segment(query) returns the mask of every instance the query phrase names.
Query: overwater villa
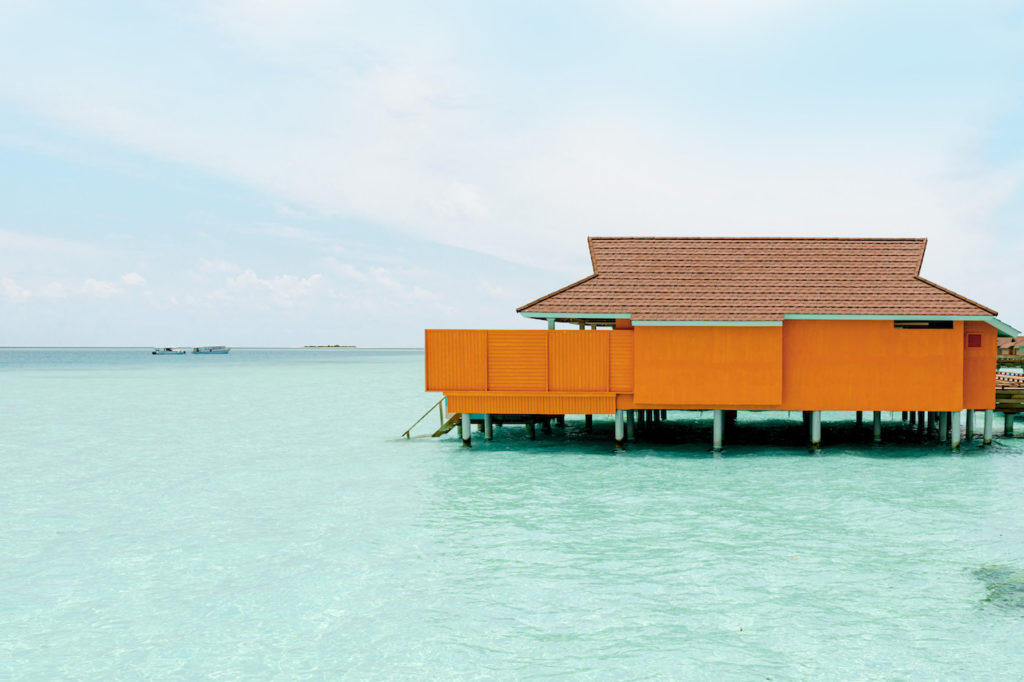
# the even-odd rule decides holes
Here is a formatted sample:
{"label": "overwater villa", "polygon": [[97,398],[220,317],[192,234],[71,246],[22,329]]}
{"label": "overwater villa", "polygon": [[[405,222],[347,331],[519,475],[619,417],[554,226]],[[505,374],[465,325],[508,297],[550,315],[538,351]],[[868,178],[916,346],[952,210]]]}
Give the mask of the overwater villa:
{"label": "overwater villa", "polygon": [[811,448],[821,446],[821,410],[873,413],[874,440],[881,439],[881,411],[898,411],[920,430],[927,424],[957,449],[961,439],[961,411],[967,410],[967,437],[972,435],[975,410],[984,410],[984,440],[990,443],[996,399],[997,337],[1011,338],[1021,333],[998,319],[996,311],[920,277],[926,239],[743,238],[654,238],[592,237],[588,241],[594,273],[517,309],[521,315],[547,324],[542,330],[425,330],[426,391],[443,392],[453,423],[460,423],[464,445],[470,443],[472,422],[481,423],[486,438],[491,438],[493,421],[524,424],[532,437],[534,425],[569,415],[615,415],[615,442],[633,438],[635,426],[664,419],[668,410],[712,410],[714,450],[722,449],[725,422],[741,410],[801,411],[808,425]]}

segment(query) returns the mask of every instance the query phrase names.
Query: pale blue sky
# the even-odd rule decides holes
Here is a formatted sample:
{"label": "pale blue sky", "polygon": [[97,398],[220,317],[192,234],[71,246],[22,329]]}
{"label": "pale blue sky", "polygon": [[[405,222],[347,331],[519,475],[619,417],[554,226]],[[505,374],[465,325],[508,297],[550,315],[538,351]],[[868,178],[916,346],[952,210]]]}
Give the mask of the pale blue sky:
{"label": "pale blue sky", "polygon": [[1024,1],[839,2],[800,0],[481,2],[323,2],[316,0],[237,0],[217,2],[0,3],[0,345],[300,345],[309,343],[420,346],[423,327],[536,327],[516,317],[515,307],[589,273],[587,235],[926,236],[930,240],[924,275],[992,307],[1018,328],[1024,319]]}

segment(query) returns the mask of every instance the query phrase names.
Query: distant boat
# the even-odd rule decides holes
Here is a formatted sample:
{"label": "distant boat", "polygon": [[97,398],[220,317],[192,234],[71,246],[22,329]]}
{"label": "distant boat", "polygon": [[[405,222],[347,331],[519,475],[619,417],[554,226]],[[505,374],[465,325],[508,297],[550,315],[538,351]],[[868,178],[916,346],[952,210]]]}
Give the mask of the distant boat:
{"label": "distant boat", "polygon": [[183,355],[187,352],[183,349],[174,348],[170,347],[166,347],[162,348],[155,348],[152,352],[153,355]]}
{"label": "distant boat", "polygon": [[194,347],[192,351],[195,354],[229,354],[230,348],[223,346],[203,346],[201,347]]}

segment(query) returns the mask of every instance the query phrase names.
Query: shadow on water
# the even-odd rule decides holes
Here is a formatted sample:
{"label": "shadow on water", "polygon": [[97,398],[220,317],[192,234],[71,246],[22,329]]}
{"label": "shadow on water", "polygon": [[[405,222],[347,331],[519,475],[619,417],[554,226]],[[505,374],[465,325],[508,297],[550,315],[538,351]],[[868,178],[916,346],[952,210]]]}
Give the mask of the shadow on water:
{"label": "shadow on water", "polygon": [[[864,423],[858,427],[854,419],[823,421],[822,449],[815,452],[809,449],[808,431],[799,413],[788,417],[760,414],[752,418],[741,418],[727,427],[724,438],[725,448],[720,454],[711,452],[712,421],[709,413],[676,417],[637,430],[636,440],[616,449],[613,440],[614,427],[611,419],[595,417],[592,430],[586,429],[582,420],[568,419],[564,427],[553,426],[549,434],[537,427],[535,440],[528,439],[521,425],[495,426],[493,441],[484,441],[483,434],[473,429],[473,448],[490,452],[514,452],[518,455],[592,455],[679,458],[808,457],[850,456],[880,459],[936,457],[983,457],[992,450],[982,446],[978,435],[971,441],[963,440],[959,452],[952,452],[950,445],[918,431],[916,427],[898,419],[885,422],[883,426],[883,443],[873,443],[870,413],[866,413]],[[994,440],[994,447],[1000,447],[999,440]]]}
{"label": "shadow on water", "polygon": [[1024,610],[1024,571],[1004,565],[995,564],[993,565],[985,565],[973,571],[972,575],[984,582],[988,595],[981,602],[1005,609]]}

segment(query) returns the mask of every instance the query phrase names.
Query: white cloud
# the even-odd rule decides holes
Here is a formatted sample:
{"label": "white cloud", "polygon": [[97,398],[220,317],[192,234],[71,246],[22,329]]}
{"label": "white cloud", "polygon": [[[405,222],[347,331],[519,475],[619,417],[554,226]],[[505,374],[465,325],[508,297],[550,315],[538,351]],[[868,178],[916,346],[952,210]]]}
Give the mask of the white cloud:
{"label": "white cloud", "polygon": [[322,274],[314,274],[307,277],[301,277],[293,275],[279,275],[269,278],[260,278],[252,269],[247,269],[236,276],[227,278],[226,284],[228,292],[236,294],[268,293],[272,301],[280,305],[294,305],[297,299],[309,297],[318,291],[323,285],[326,280]]}
{"label": "white cloud", "polygon": [[40,297],[50,299],[59,299],[66,298],[69,293],[67,288],[63,283],[52,281],[42,286],[36,293]]}
{"label": "white cloud", "polygon": [[78,290],[78,293],[87,296],[99,298],[107,298],[124,293],[124,289],[112,282],[88,278],[85,281]]}
{"label": "white cloud", "polygon": [[133,287],[144,286],[146,282],[145,278],[134,272],[130,272],[122,275],[121,280],[125,285]]}
{"label": "white cloud", "polygon": [[21,286],[11,278],[2,278],[0,281],[0,288],[8,300],[14,303],[24,303],[32,296],[31,291]]}

